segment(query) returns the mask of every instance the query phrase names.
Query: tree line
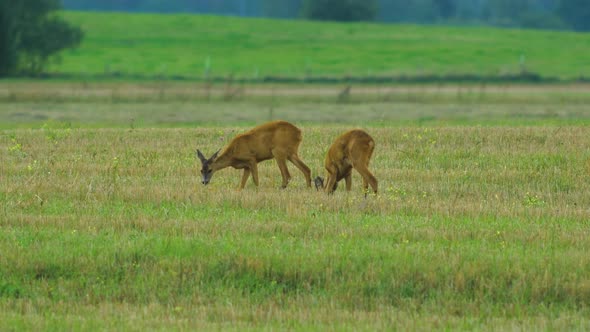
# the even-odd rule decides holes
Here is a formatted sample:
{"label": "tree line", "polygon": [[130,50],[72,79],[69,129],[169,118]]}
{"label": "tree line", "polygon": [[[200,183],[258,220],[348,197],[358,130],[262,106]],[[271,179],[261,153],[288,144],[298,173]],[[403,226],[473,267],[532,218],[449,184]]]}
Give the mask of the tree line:
{"label": "tree line", "polygon": [[246,16],[285,18],[306,18],[322,20],[349,21],[375,21],[397,23],[450,24],[487,25],[511,27],[557,29],[571,29],[581,31],[590,31],[590,1],[586,0],[415,0],[411,1],[403,0],[64,0],[64,8],[76,10],[124,11],[143,12],[186,12]]}
{"label": "tree line", "polygon": [[72,26],[61,18],[51,13],[62,7],[59,0],[0,0],[0,76],[24,74],[29,75],[36,75],[42,72],[48,62],[55,59],[54,55],[62,49],[78,45],[82,41],[83,33],[79,27]]}

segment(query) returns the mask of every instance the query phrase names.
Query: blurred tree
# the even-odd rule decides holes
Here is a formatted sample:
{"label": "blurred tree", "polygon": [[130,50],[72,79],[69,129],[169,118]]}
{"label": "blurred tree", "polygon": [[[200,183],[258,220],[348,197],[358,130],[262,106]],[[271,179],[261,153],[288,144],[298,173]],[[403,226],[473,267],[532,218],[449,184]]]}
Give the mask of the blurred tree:
{"label": "blurred tree", "polygon": [[567,24],[563,22],[561,18],[555,14],[551,12],[535,11],[530,11],[521,15],[519,22],[521,27],[525,28],[538,29],[542,29],[563,30],[568,28]]}
{"label": "blurred tree", "polygon": [[17,59],[15,31],[15,25],[10,13],[9,1],[4,0],[0,0],[0,76],[4,76],[8,74],[16,67]]}
{"label": "blurred tree", "polygon": [[590,0],[561,0],[560,4],[558,8],[558,12],[563,20],[567,22],[570,25],[576,30],[581,31],[590,31]]}
{"label": "blurred tree", "polygon": [[377,0],[305,0],[304,2],[303,17],[314,20],[337,21],[342,21],[346,22],[355,21],[371,21],[375,19],[377,14]]}
{"label": "blurred tree", "polygon": [[301,13],[302,3],[303,5],[303,0],[262,0],[261,4],[263,16],[270,17],[289,18],[293,18],[298,17]]}
{"label": "blurred tree", "polygon": [[490,0],[484,5],[482,14],[484,19],[494,25],[503,26],[518,26],[520,17],[524,13],[530,10],[530,0]]}
{"label": "blurred tree", "polygon": [[434,4],[436,7],[441,18],[446,19],[455,16],[456,7],[455,5],[455,1],[453,0],[434,0]]}
{"label": "blurred tree", "polygon": [[437,10],[434,5],[432,0],[415,0],[411,1],[403,0],[380,0],[379,5],[379,19],[388,22],[406,22],[427,23],[431,23],[435,21],[439,15],[437,14]]}
{"label": "blurred tree", "polygon": [[38,74],[43,71],[51,58],[58,52],[63,49],[76,46],[80,43],[83,35],[81,29],[70,25],[59,17],[51,14],[51,12],[60,8],[60,0],[0,0],[0,24],[2,28],[0,32],[0,55],[1,59],[0,74],[5,75],[19,73]]}

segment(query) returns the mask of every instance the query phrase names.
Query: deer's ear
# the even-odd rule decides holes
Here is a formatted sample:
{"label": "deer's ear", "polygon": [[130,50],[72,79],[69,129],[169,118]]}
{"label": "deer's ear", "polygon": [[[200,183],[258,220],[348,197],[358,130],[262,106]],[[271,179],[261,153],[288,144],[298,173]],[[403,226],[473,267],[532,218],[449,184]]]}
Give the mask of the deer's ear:
{"label": "deer's ear", "polygon": [[207,161],[207,157],[206,159],[199,149],[198,148],[196,152],[198,158],[202,161],[200,162],[204,162]]}
{"label": "deer's ear", "polygon": [[213,154],[209,160],[212,161],[216,159],[220,150],[219,150]]}

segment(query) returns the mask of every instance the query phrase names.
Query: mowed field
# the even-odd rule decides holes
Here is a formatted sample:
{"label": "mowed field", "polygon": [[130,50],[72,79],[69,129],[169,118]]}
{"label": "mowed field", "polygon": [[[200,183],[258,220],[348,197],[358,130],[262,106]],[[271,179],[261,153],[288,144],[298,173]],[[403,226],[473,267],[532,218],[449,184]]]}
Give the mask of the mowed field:
{"label": "mowed field", "polygon": [[179,82],[161,81],[145,82],[27,81],[0,81],[0,129],[29,128],[127,128],[146,127],[155,128],[216,126],[231,125],[245,128],[273,119],[282,119],[310,125],[363,125],[383,127],[416,126],[498,126],[547,126],[590,125],[590,84],[521,85],[503,84],[358,85],[274,84],[207,84],[196,82]]}
{"label": "mowed field", "polygon": [[49,73],[72,75],[91,79],[97,75],[129,77],[136,75],[143,77],[183,77],[196,78],[213,77],[249,79],[261,79],[268,76],[297,78],[326,76],[335,77],[426,76],[431,75],[448,76],[469,74],[483,77],[513,75],[526,71],[544,76],[570,80],[590,76],[590,66],[586,54],[590,54],[590,35],[582,33],[504,29],[477,27],[451,27],[355,23],[351,24],[307,22],[300,20],[279,20],[189,15],[175,15],[63,12],[63,16],[72,23],[81,26],[85,33],[85,39],[80,47],[63,53],[61,62],[51,66]]}
{"label": "mowed field", "polygon": [[[352,87],[350,97],[338,97],[342,87],[242,86],[244,93],[228,93],[226,86],[207,88],[188,84],[58,83],[7,82],[0,87],[0,230],[0,330],[174,330],[191,329],[256,330],[260,329],[327,330],[590,330],[590,130],[587,86],[470,86]],[[280,190],[281,175],[274,161],[260,163],[260,188],[249,182],[243,191],[236,191],[241,173],[230,168],[217,173],[208,187],[200,184],[195,148],[209,155],[252,126],[277,117],[292,121],[304,131],[300,155],[315,175],[323,174],[323,160],[329,143],[344,130],[361,126],[375,138],[376,150],[370,167],[379,181],[380,194],[363,197],[359,174],[353,173],[353,190],[328,196],[304,185],[303,175],[289,164],[293,178],[288,188]]]}

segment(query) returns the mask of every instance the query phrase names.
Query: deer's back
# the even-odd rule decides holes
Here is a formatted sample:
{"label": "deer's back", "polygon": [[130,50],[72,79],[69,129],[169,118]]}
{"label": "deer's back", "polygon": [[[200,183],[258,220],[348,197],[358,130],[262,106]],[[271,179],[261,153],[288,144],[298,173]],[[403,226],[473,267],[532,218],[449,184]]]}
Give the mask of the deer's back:
{"label": "deer's back", "polygon": [[374,140],[369,134],[362,130],[352,130],[346,133],[348,138],[347,140],[346,151],[348,155],[353,156],[359,152],[372,152],[374,148],[375,144]]}
{"label": "deer's back", "polygon": [[327,168],[331,165],[337,166],[337,168],[342,169],[347,168],[351,165],[351,161],[362,157],[371,155],[375,145],[373,138],[369,134],[362,130],[358,129],[354,129],[346,132],[337,138],[331,146],[328,152],[325,163]]}
{"label": "deer's back", "polygon": [[332,145],[330,149],[331,152],[336,152],[345,156],[350,155],[351,152],[358,149],[361,150],[373,149],[375,144],[373,138],[369,134],[362,130],[358,129],[354,129],[346,132],[337,138]]}
{"label": "deer's back", "polygon": [[245,133],[239,135],[234,138],[228,147],[234,151],[234,155],[239,156],[238,158],[243,158],[248,159],[253,155],[260,161],[273,158],[273,149],[279,148],[284,150],[289,154],[297,152],[297,149],[302,139],[301,130],[289,122],[283,121],[272,121],[256,127]]}

